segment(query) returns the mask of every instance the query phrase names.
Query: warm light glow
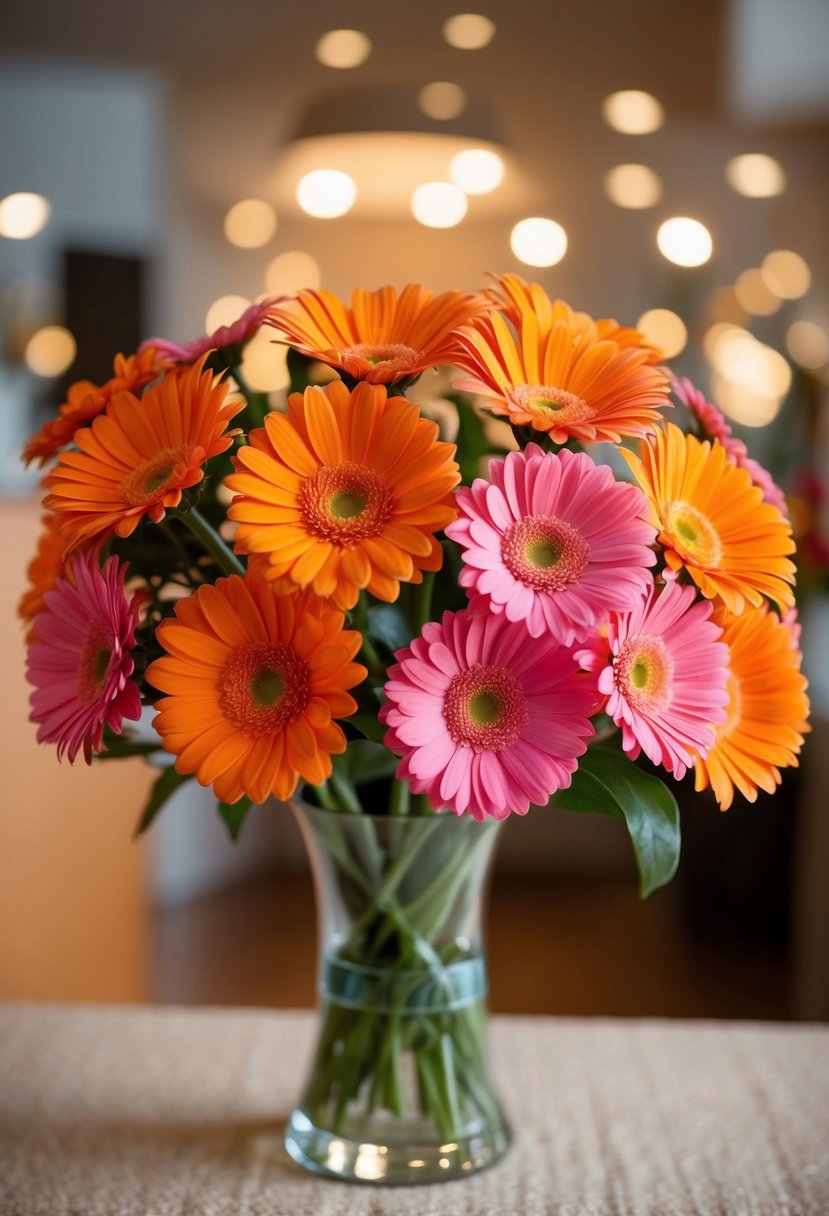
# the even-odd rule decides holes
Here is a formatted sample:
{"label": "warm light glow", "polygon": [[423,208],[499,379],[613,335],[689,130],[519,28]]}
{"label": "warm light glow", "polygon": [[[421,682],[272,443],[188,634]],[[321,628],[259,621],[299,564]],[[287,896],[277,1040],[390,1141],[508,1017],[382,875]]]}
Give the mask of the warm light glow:
{"label": "warm light glow", "polygon": [[262,327],[245,347],[242,365],[242,374],[249,387],[257,392],[267,393],[286,388],[291,383],[287,367],[287,348],[278,342],[272,330],[267,327]]}
{"label": "warm light glow", "polygon": [[273,207],[264,200],[254,199],[245,199],[233,205],[227,212],[224,222],[225,235],[230,243],[241,248],[258,248],[268,243],[274,235],[277,225],[277,218]]}
{"label": "warm light glow", "polygon": [[808,264],[799,254],[788,250],[778,250],[769,253],[763,260],[762,269],[773,291],[779,296],[785,299],[797,299],[806,294],[811,286],[811,274]]}
{"label": "warm light glow", "polygon": [[775,292],[770,284],[774,282],[762,269],[753,268],[740,273],[735,284],[735,294],[740,304],[748,313],[761,316],[772,315],[780,308],[782,301],[780,296]]}
{"label": "warm light glow", "polygon": [[467,194],[477,195],[489,193],[498,187],[504,178],[505,168],[502,158],[495,152],[485,149],[476,149],[472,148],[456,154],[450,162],[450,175],[452,182]]}
{"label": "warm light glow", "polygon": [[348,212],[354,204],[357,195],[356,184],[350,176],[338,170],[328,169],[319,169],[306,174],[299,182],[296,192],[296,197],[300,206],[307,214],[319,218],[333,218],[341,216]]}
{"label": "warm light glow", "polygon": [[321,283],[321,272],[319,264],[311,255],[302,251],[290,251],[277,255],[269,264],[266,271],[266,286],[269,294],[275,295],[292,294],[304,289],[317,289]]}
{"label": "warm light glow", "polygon": [[205,324],[205,333],[210,334],[224,326],[231,326],[251,304],[250,300],[239,295],[226,295],[215,300],[206,313]]}
{"label": "warm light glow", "polygon": [[666,358],[671,358],[679,354],[686,347],[688,335],[686,326],[680,317],[670,310],[660,308],[647,311],[637,321],[636,328],[644,333],[648,340],[663,351]]}
{"label": "warm light glow", "polygon": [[748,320],[748,314],[738,300],[733,286],[725,286],[716,290],[712,296],[706,310],[712,321],[717,322],[729,322],[733,324],[742,325]]}
{"label": "warm light glow", "polygon": [[734,325],[721,324],[711,327],[703,341],[703,347],[716,373],[714,380],[714,396],[717,403],[730,418],[741,424],[754,427],[767,425],[775,418],[791,385],[791,369],[787,361],[779,352],[759,341],[746,330]]}
{"label": "warm light glow", "polygon": [[674,217],[665,221],[658,230],[657,243],[660,251],[666,259],[677,265],[685,267],[697,267],[708,261],[712,253],[712,238],[707,228],[697,220],[686,217]]}
{"label": "warm light glow", "polygon": [[65,372],[74,361],[77,350],[76,342],[70,331],[60,326],[47,326],[37,331],[29,340],[25,348],[24,356],[29,369],[37,375],[45,377],[56,377]]}
{"label": "warm light glow", "polygon": [[565,230],[556,222],[550,219],[539,217],[531,217],[518,222],[511,231],[510,244],[513,253],[519,260],[528,265],[542,267],[555,265],[562,259],[567,249],[567,236]]}
{"label": "warm light glow", "polygon": [[609,199],[618,206],[629,209],[643,209],[656,205],[662,194],[662,184],[656,173],[646,165],[631,163],[616,166],[607,173],[604,180],[604,189]]}
{"label": "warm light glow", "polygon": [[333,29],[320,36],[315,48],[315,55],[319,62],[329,67],[337,69],[351,69],[359,66],[366,61],[372,51],[372,42],[364,32],[352,29]]}
{"label": "warm light glow", "polygon": [[460,188],[448,182],[430,182],[419,186],[412,195],[411,208],[416,219],[425,226],[436,228],[448,228],[459,224],[466,214],[467,208],[466,196]]}
{"label": "warm light glow", "polygon": [[473,13],[463,13],[450,17],[443,26],[443,33],[445,40],[456,49],[473,50],[481,49],[491,41],[495,33],[495,26],[493,21],[484,15]]}
{"label": "warm light glow", "polygon": [[807,320],[800,320],[793,323],[787,331],[786,344],[791,357],[804,369],[816,371],[824,367],[829,361],[829,335],[817,324]]}
{"label": "warm light glow", "polygon": [[51,207],[47,199],[37,193],[21,192],[8,195],[0,201],[0,236],[10,239],[28,239],[38,234],[48,222],[51,212]]}
{"label": "warm light glow", "polygon": [[436,120],[447,121],[455,118],[462,113],[466,105],[466,96],[463,90],[457,84],[450,82],[433,82],[423,87],[418,94],[418,105],[423,113]]}
{"label": "warm light glow", "polygon": [[636,90],[624,90],[612,94],[605,98],[602,107],[602,112],[606,122],[615,130],[621,133],[634,135],[651,133],[659,129],[664,123],[664,110],[659,101],[649,93]]}
{"label": "warm light glow", "polygon": [[712,384],[712,394],[715,401],[729,418],[741,425],[752,427],[761,427],[769,424],[778,416],[782,403],[782,398],[759,390],[753,386],[719,376],[714,376]]}
{"label": "warm light glow", "polygon": [[786,187],[786,179],[784,171],[779,162],[772,157],[764,154],[755,153],[742,155],[732,158],[726,166],[726,177],[728,182],[735,191],[747,197],[758,198],[772,197],[782,194]]}

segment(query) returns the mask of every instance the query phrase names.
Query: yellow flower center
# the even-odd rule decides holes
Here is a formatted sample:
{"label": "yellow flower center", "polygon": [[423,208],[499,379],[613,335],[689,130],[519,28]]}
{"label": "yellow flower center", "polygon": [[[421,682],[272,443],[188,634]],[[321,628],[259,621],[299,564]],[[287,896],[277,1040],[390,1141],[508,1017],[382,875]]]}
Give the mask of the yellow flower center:
{"label": "yellow flower center", "polygon": [[517,521],[508,527],[502,538],[501,551],[505,565],[517,580],[538,591],[556,591],[577,580],[587,566],[589,547],[583,536],[567,522],[551,515],[536,515]]}
{"label": "yellow flower center", "polygon": [[452,739],[477,751],[499,751],[514,742],[528,719],[526,696],[518,680],[508,668],[475,664],[452,679],[444,701],[443,714]]}
{"label": "yellow flower center", "polygon": [[347,546],[379,534],[393,513],[395,502],[391,489],[383,477],[374,469],[354,462],[344,462],[338,465],[323,467],[304,480],[300,488],[299,503],[307,530],[320,538],[342,546]]}
{"label": "yellow flower center", "polygon": [[365,361],[374,367],[382,365],[398,370],[409,370],[422,361],[422,354],[407,345],[391,343],[393,344],[360,344],[346,348],[342,352],[342,358],[344,365],[353,360]]}
{"label": "yellow flower center", "polygon": [[142,463],[130,474],[123,484],[122,491],[124,499],[130,506],[144,506],[161,498],[168,489],[179,481],[183,467],[186,466],[188,452],[184,444],[178,447],[164,449]]}
{"label": "yellow flower center", "polygon": [[711,569],[719,568],[722,558],[722,546],[717,532],[711,522],[698,508],[684,501],[678,500],[667,504],[665,511],[665,523],[664,532],[668,543],[682,559],[700,567]]}
{"label": "yellow flower center", "polygon": [[664,710],[670,702],[673,682],[673,661],[662,638],[650,635],[633,635],[625,641],[614,661],[614,679],[618,689],[631,706],[641,712],[652,713]]}
{"label": "yellow flower center", "polygon": [[226,719],[249,736],[277,735],[300,716],[310,697],[310,678],[307,665],[290,646],[279,643],[252,643],[237,648],[223,668],[218,680],[219,703]]}
{"label": "yellow flower center", "polygon": [[587,401],[573,393],[555,386],[545,385],[524,385],[511,389],[507,395],[509,401],[516,409],[531,414],[539,423],[539,429],[548,429],[552,426],[563,426],[584,421],[594,416],[596,411]]}

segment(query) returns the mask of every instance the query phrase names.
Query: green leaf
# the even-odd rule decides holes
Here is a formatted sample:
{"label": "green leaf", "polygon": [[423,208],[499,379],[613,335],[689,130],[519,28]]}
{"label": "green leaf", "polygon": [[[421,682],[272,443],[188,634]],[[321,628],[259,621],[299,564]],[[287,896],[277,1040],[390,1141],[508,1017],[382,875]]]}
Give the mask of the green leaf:
{"label": "green leaf", "polygon": [[153,786],[148,800],[134,833],[134,838],[143,834],[150,826],[158,813],[169,798],[183,784],[192,778],[192,773],[181,774],[171,765],[162,771]]}
{"label": "green leaf", "polygon": [[218,802],[218,812],[225,824],[231,838],[234,842],[238,840],[244,821],[252,805],[250,798],[244,796],[233,804]]}
{"label": "green leaf", "polygon": [[95,762],[139,756],[146,757],[152,754],[163,752],[163,747],[160,737],[154,742],[139,741],[133,734],[126,731],[122,734],[117,734],[105,727],[104,738],[104,750],[95,755]]}
{"label": "green leaf", "polygon": [[368,636],[373,641],[379,641],[392,653],[408,645],[412,638],[411,628],[404,613],[399,606],[391,604],[374,605],[368,610],[366,618]]}
{"label": "green leaf", "polygon": [[461,394],[450,394],[450,398],[458,410],[459,426],[456,440],[457,448],[457,457],[463,483],[468,485],[476,478],[482,476],[481,462],[484,457],[493,454],[493,446],[485,434],[483,420],[466,397]]}
{"label": "green leaf", "polygon": [[376,716],[370,713],[361,711],[354,714],[346,720],[351,725],[366,738],[380,744],[385,736],[385,728],[378,720]]}
{"label": "green leaf", "polygon": [[344,768],[346,775],[354,785],[361,785],[390,776],[395,770],[399,762],[398,757],[378,743],[365,739],[357,739],[349,742],[346,753],[334,759],[334,766]]}
{"label": "green leaf", "polygon": [[592,747],[582,758],[569,789],[558,791],[553,800],[554,805],[570,811],[594,813],[625,822],[633,845],[640,877],[640,894],[643,898],[672,879],[678,865],[680,850],[680,829],[678,807],[673,794],[661,780],[642,771],[621,753],[604,748]]}

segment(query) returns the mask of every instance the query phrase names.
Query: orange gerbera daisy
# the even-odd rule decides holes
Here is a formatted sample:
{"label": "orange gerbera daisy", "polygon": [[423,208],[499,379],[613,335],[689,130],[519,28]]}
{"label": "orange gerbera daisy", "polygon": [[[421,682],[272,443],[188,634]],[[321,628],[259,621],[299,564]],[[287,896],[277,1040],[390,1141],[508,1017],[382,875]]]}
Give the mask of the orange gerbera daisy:
{"label": "orange gerbera daisy", "polygon": [[138,393],[159,374],[164,365],[154,348],[148,348],[128,357],[121,354],[115,356],[112,377],[101,387],[87,380],[79,381],[70,386],[65,403],[59,407],[59,416],[46,422],[28,441],[23,451],[23,460],[27,464],[36,459],[43,463],[72,441],[77,430],[90,424],[104,410],[115,393],[124,391]]}
{"label": "orange gerbera daisy", "polygon": [[[39,537],[36,553],[27,567],[27,577],[29,585],[18,602],[18,617],[30,624],[45,606],[44,595],[53,588],[58,577],[63,575],[65,567],[66,541],[57,528],[56,518],[54,514],[46,514],[41,518],[42,530]],[[27,640],[31,640],[34,635],[32,630],[27,635]]]}
{"label": "orange gerbera daisy", "polygon": [[577,312],[560,299],[552,300],[540,284],[528,282],[515,273],[495,276],[496,286],[485,291],[490,300],[518,329],[524,316],[530,313],[537,318],[542,328],[549,329],[557,320],[563,320],[576,332],[594,341],[613,340],[623,349],[635,348],[645,351],[649,363],[660,363],[664,361],[664,352],[650,343],[641,331],[620,326],[614,319],[593,319],[587,313]]}
{"label": "orange gerbera daisy", "polygon": [[606,441],[618,442],[625,435],[643,436],[653,431],[659,408],[669,404],[667,373],[650,365],[648,350],[622,347],[614,340],[598,338],[598,334],[585,330],[576,313],[568,316],[555,303],[549,324],[543,324],[533,311],[521,314],[517,338],[500,312],[492,312],[460,328],[456,336],[460,349],[453,362],[471,376],[459,382],[458,387],[489,397],[488,406],[494,413],[507,416],[514,425],[530,425],[536,430],[548,432],[555,443],[563,443],[572,438],[585,442]]}
{"label": "orange gerbera daisy", "polygon": [[228,387],[203,370],[206,356],[181,373],[168,373],[160,383],[147,390],[141,399],[129,392],[116,392],[105,414],[75,436],[80,451],[64,452],[44,483],[51,490],[43,505],[59,514],[58,525],[70,549],[93,537],[111,534],[129,536],[145,516],[158,523],[167,509],[179,505],[183,491],[202,480],[205,461],[231,447],[233,433],[227,433],[228,422],[245,406],[241,400],[226,402]]}
{"label": "orange gerbera daisy", "polygon": [[806,694],[807,681],[801,672],[801,654],[793,642],[790,629],[766,608],[748,609],[736,618],[719,606],[711,618],[724,629],[722,640],[729,646],[729,701],[727,721],[713,727],[715,742],[704,760],[696,760],[696,790],[703,790],[710,784],[723,811],[731,805],[735,787],[750,801],[755,802],[759,788],[770,794],[781,781],[780,768],[799,765],[797,757],[808,731],[809,700]]}
{"label": "orange gerbera daisy", "polygon": [[267,320],[296,350],[340,370],[353,379],[385,384],[416,377],[426,369],[454,362],[457,348],[453,330],[490,307],[484,296],[454,291],[438,294],[417,283],[406,286],[400,295],[391,285],[376,291],[357,289],[352,292],[349,306],[326,290],[302,290],[288,304],[272,308]]}
{"label": "orange gerbera daisy", "polygon": [[795,567],[787,555],[795,551],[790,524],[777,507],[763,501],[762,491],[753,485],[748,471],[737,466],[720,443],[702,442],[671,424],[642,445],[641,458],[627,451],[622,453],[651,504],[651,513],[669,568],[675,572],[685,569],[707,599],[720,598],[731,613],[739,614],[747,603],[759,606],[767,596],[783,610],[795,603],[791,587],[795,578]]}
{"label": "orange gerbera daisy", "polygon": [[457,516],[451,492],[460,480],[454,445],[438,441],[437,425],[420,417],[417,407],[401,396],[388,398],[384,387],[360,383],[352,392],[338,379],[324,388],[312,387],[289,397],[287,416],[272,412],[234,457],[236,471],[225,482],[237,495],[227,515],[238,522],[236,552],[269,555],[271,579],[287,575],[300,586],[311,585],[320,596],[332,597],[340,608],[353,607],[362,587],[386,602],[397,599],[400,582],[421,582],[423,570],[438,570],[443,554],[434,535]]}
{"label": "orange gerbera daisy", "polygon": [[362,643],[359,632],[343,630],[344,614],[309,591],[292,596],[277,596],[270,584],[233,576],[199,588],[194,595],[176,602],[175,618],[162,622],[155,634],[167,654],[148,666],[147,681],[167,695],[158,702],[154,724],[167,750],[178,756],[174,765],[179,773],[194,773],[202,785],[213,785],[218,799],[231,804],[245,795],[258,804],[271,795],[283,800],[293,795],[299,777],[315,785],[327,780],[332,770],[330,756],[345,751],[346,737],[334,720],[354,713],[358,705],[347,691],[367,675],[365,667],[351,661]]}

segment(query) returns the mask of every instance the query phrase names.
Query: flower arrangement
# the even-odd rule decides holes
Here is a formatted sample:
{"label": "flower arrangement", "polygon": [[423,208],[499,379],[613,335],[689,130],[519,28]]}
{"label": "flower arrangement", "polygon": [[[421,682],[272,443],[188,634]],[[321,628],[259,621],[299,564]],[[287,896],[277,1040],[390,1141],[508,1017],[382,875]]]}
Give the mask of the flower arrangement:
{"label": "flower arrangement", "polygon": [[[28,628],[28,672],[38,739],[74,761],[168,752],[175,761],[158,776],[139,828],[146,828],[178,785],[192,778],[211,788],[234,837],[252,805],[291,798],[301,783],[317,806],[375,820],[428,819],[443,810],[482,823],[550,805],[624,820],[637,854],[643,895],[672,877],[680,850],[677,805],[659,770],[677,782],[693,768],[698,791],[710,786],[720,806],[776,789],[783,768],[797,765],[809,716],[794,607],[794,542],[783,495],[698,389],[669,372],[660,353],[638,331],[580,313],[512,274],[479,293],[357,290],[348,303],[321,289],[256,304],[233,325],[185,346],[153,338],[131,357],[117,356],[110,381],[74,384],[61,411],[26,444],[25,460],[47,463],[44,528],[20,610]],[[451,850],[435,863],[442,881],[404,903],[386,862],[344,835],[332,844],[357,925],[340,956],[367,966],[418,956],[441,975],[457,956],[458,921],[440,891],[458,892],[464,859]],[[316,1108],[331,1102],[339,1130],[363,1086],[380,1109],[399,1110],[398,1060],[388,1019],[368,1052],[364,1015],[330,1010],[324,1042],[345,1044],[358,1065],[330,1091],[316,1077]],[[457,1135],[481,1078],[430,1047],[447,1036],[435,1019],[406,1023],[422,1102],[445,1138]],[[264,326],[288,348],[293,390],[282,410],[246,386],[242,365],[245,344]],[[461,370],[453,392],[458,444],[449,443],[419,406],[419,377],[444,364]],[[470,1015],[447,1032],[458,1061],[476,1038]],[[154,706],[155,743],[129,730],[144,706]],[[383,895],[358,893],[373,864]],[[688,422],[688,433],[665,417],[676,399]]]}

